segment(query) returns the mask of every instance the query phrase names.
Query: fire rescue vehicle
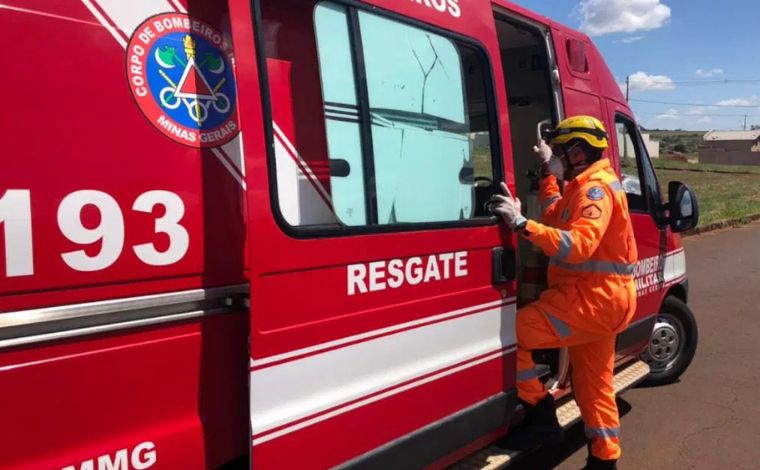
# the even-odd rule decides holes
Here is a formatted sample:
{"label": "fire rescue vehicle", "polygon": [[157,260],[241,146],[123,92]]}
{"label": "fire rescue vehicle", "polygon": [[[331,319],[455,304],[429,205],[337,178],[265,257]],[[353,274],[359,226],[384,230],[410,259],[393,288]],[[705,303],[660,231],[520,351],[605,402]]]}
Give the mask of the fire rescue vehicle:
{"label": "fire rescue vehicle", "polygon": [[[686,258],[677,233],[697,224],[696,197],[676,181],[661,189],[630,109],[597,49],[586,36],[504,0],[138,0],[4,0],[0,5],[4,60],[2,125],[5,137],[0,183],[0,468],[88,469],[213,468],[235,462],[262,468],[441,468],[468,457],[468,464],[503,465],[513,457],[489,446],[519,417],[515,388],[515,310],[536,297],[545,283],[546,259],[504,228],[483,206],[503,181],[528,204],[528,215],[536,217],[533,147],[538,127],[578,114],[598,116],[610,132],[609,156],[628,195],[640,259],[636,267],[638,311],[628,330],[619,335],[616,387],[619,392],[645,378],[658,384],[673,381],[687,368],[696,348],[697,326],[687,306]],[[565,426],[580,419],[570,389],[567,352],[549,349],[536,354]]]}

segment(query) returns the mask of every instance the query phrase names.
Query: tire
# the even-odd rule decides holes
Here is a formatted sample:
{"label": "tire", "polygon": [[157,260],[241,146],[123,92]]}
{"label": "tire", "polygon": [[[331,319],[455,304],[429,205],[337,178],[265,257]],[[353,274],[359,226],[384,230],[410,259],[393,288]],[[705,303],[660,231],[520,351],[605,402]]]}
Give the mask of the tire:
{"label": "tire", "polygon": [[643,384],[647,386],[654,386],[670,384],[678,380],[690,365],[696,352],[698,341],[698,329],[695,317],[687,305],[677,297],[669,296],[664,301],[651,336],[649,346],[641,355],[641,359],[650,364],[651,372]]}

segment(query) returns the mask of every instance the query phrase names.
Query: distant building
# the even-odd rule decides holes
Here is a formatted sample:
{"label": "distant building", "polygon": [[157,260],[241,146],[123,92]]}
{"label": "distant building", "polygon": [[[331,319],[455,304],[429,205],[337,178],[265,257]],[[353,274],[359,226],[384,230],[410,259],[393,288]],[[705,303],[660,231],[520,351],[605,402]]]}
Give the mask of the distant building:
{"label": "distant building", "polygon": [[660,154],[660,141],[651,138],[650,134],[643,133],[641,136],[644,144],[649,154],[650,158],[659,158]]}
{"label": "distant building", "polygon": [[[651,138],[650,134],[646,133],[642,133],[641,136],[650,158],[660,158],[660,141]],[[627,151],[626,155],[635,155],[632,142],[627,138],[625,139],[626,143]],[[623,138],[621,134],[618,134],[618,142]]]}
{"label": "distant building", "polygon": [[702,163],[712,163],[736,165],[760,165],[760,131],[711,131],[704,135],[702,144],[699,149],[699,161]]}

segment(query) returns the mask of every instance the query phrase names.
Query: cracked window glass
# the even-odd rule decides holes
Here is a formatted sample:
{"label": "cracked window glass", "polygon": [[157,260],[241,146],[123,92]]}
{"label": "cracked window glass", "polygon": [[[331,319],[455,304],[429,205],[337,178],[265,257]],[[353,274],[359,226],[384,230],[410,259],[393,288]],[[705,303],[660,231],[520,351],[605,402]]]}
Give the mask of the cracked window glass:
{"label": "cracked window glass", "polygon": [[359,16],[371,118],[378,224],[433,222],[469,219],[474,216],[473,135],[472,140],[465,82],[466,75],[460,49],[453,41],[427,31],[368,13],[360,12]]}
{"label": "cracked window glass", "polygon": [[[322,1],[314,10],[314,45],[320,81],[324,123],[325,150],[313,145],[298,148],[298,140],[317,144],[313,109],[295,101],[304,88],[294,89],[282,101],[285,116],[295,114],[294,147],[310,156],[298,167],[305,175],[298,175],[298,194],[291,198],[301,217],[296,225],[357,226],[459,221],[488,216],[482,207],[494,191],[490,128],[491,116],[485,90],[486,78],[483,55],[473,48],[429,31],[359,10],[353,15],[350,7]],[[308,72],[308,45],[301,36],[279,24],[272,34],[277,34],[282,56],[288,60],[287,77],[293,85]],[[309,169],[317,178],[328,177],[317,200],[309,189]],[[325,200],[333,214],[306,218]],[[278,182],[280,188],[288,188],[284,170],[283,183]],[[301,47],[289,48],[299,38]]]}

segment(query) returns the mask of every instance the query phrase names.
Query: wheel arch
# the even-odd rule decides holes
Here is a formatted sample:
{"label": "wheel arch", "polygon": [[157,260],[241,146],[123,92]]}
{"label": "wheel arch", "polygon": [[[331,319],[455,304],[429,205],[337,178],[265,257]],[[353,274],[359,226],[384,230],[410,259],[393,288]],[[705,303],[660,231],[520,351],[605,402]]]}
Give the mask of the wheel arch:
{"label": "wheel arch", "polygon": [[685,303],[689,302],[688,301],[688,281],[689,280],[685,279],[679,283],[672,286],[667,290],[663,298],[662,302],[664,302],[667,297],[672,296],[677,298]]}

